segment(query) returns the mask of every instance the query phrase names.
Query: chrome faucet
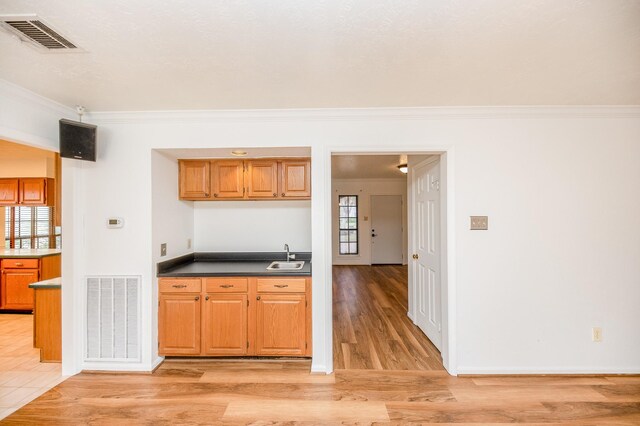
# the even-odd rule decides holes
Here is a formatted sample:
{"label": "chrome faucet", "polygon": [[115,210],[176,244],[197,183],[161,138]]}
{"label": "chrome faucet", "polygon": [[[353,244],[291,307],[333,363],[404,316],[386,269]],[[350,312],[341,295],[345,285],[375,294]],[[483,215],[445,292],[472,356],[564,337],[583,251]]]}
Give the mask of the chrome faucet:
{"label": "chrome faucet", "polygon": [[288,243],[284,245],[284,249],[286,252],[286,261],[288,262],[291,260],[295,260],[295,254],[290,254]]}

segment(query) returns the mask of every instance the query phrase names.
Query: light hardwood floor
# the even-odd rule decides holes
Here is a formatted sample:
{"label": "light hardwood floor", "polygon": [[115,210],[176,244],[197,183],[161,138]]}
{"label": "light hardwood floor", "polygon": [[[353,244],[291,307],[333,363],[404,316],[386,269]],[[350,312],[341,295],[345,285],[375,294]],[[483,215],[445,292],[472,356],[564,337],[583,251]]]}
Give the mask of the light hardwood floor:
{"label": "light hardwood floor", "polygon": [[68,379],[0,423],[9,425],[42,424],[167,424],[468,424],[501,424],[505,423],[595,425],[640,425],[640,376],[516,377],[451,377],[443,370],[436,350],[406,318],[406,293],[402,280],[406,278],[406,269],[399,267],[339,267],[334,270],[335,327],[338,346],[349,348],[336,358],[336,372],[331,375],[310,375],[310,360],[250,360],[174,359],[166,361],[154,374],[83,373]]}
{"label": "light hardwood floor", "polygon": [[109,374],[83,373],[68,379],[4,420],[2,425],[47,424],[265,424],[495,424],[511,423],[594,425],[640,425],[640,377],[501,377],[455,378],[442,371],[408,370],[338,370],[332,375],[309,375],[310,361],[264,361],[168,360],[153,374]]}
{"label": "light hardwood floor", "polygon": [[336,369],[414,370],[444,370],[439,351],[407,316],[407,266],[333,266],[333,331],[334,365]]}
{"label": "light hardwood floor", "polygon": [[39,363],[39,349],[33,348],[33,315],[0,314],[0,420],[62,381],[60,363]]}

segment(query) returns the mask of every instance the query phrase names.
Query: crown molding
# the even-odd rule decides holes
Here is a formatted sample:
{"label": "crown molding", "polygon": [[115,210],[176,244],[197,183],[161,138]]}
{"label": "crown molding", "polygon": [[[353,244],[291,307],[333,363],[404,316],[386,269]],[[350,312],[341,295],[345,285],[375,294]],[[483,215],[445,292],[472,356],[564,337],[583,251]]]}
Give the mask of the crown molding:
{"label": "crown molding", "polygon": [[543,119],[640,118],[640,106],[507,106],[485,107],[426,107],[392,108],[287,109],[273,110],[205,110],[94,112],[87,114],[88,119],[98,123],[165,123],[169,122],[190,123],[235,122],[281,122],[348,121],[407,120],[487,119]]}
{"label": "crown molding", "polygon": [[19,98],[46,108],[56,113],[65,117],[73,116],[77,116],[75,109],[62,104],[40,95],[13,83],[0,79],[0,92],[5,96],[16,98]]}

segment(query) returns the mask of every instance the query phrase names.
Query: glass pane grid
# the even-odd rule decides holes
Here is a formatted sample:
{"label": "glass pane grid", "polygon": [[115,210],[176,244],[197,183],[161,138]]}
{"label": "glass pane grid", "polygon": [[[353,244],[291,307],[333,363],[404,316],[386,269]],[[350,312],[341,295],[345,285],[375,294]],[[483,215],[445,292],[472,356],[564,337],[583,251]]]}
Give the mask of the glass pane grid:
{"label": "glass pane grid", "polygon": [[339,250],[340,254],[354,255],[358,253],[358,203],[357,196],[353,195],[346,195],[344,196],[339,196]]}

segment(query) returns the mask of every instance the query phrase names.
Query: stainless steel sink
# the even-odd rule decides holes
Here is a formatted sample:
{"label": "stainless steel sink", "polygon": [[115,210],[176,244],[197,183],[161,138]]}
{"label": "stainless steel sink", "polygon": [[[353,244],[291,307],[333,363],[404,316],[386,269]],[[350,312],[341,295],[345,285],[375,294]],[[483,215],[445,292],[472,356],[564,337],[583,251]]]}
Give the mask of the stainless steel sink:
{"label": "stainless steel sink", "polygon": [[277,261],[273,261],[267,268],[267,270],[301,270],[306,262],[303,261],[295,261],[291,262]]}

